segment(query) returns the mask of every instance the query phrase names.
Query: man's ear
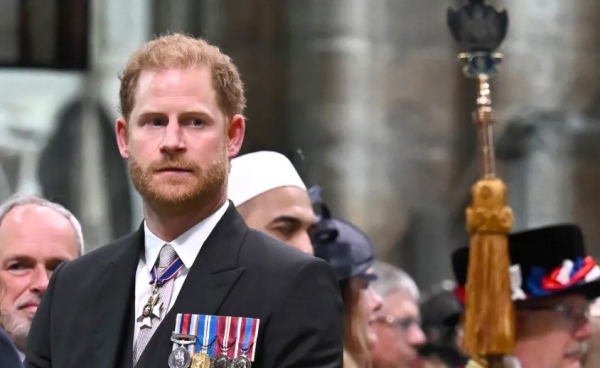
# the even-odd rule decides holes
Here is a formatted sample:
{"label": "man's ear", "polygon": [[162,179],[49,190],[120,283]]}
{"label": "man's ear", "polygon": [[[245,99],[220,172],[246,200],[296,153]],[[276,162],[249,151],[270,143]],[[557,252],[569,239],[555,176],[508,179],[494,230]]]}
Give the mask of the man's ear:
{"label": "man's ear", "polygon": [[237,156],[242,146],[245,134],[245,120],[242,115],[236,114],[229,123],[227,130],[228,141],[227,145],[227,149],[228,157],[231,159]]}
{"label": "man's ear", "polygon": [[124,159],[128,159],[130,155],[129,150],[129,135],[127,121],[121,116],[117,121],[115,127],[116,138],[119,151],[121,155]]}

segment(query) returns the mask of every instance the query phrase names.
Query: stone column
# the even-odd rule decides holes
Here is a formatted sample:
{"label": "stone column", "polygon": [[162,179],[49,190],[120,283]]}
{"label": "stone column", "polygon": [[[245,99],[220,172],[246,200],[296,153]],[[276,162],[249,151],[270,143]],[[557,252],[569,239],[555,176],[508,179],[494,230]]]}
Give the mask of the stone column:
{"label": "stone column", "polygon": [[[98,101],[107,109],[114,122],[119,115],[117,110],[118,100],[119,81],[117,77],[123,69],[130,54],[150,38],[150,0],[97,0],[91,2],[90,16],[91,20],[91,69],[84,79],[82,87],[85,95],[92,101]],[[107,187],[103,182],[104,175],[99,171],[100,150],[93,140],[98,139],[97,120],[97,112],[92,102],[84,113],[82,121],[82,144],[81,165],[85,166],[86,178],[79,178],[82,184],[81,195],[82,224],[90,247],[101,245],[106,241],[106,234],[110,234],[105,227],[107,223],[105,216],[111,216],[99,203],[106,203]],[[143,217],[140,197],[129,183],[132,194],[133,231],[138,227]]]}
{"label": "stone column", "polygon": [[323,184],[325,196],[337,212],[355,222],[374,238],[380,258],[405,266],[417,279],[429,284],[431,280],[425,267],[412,267],[415,259],[428,260],[442,278],[449,273],[448,251],[451,244],[444,221],[447,217],[442,204],[449,188],[452,169],[456,68],[454,46],[445,25],[445,2],[388,1],[323,1],[288,2],[291,30],[291,138],[306,150],[311,181]]}
{"label": "stone column", "polygon": [[386,212],[386,207],[393,202],[388,200],[383,209],[377,198],[381,193],[381,172],[386,170],[387,161],[381,154],[391,138],[381,129],[387,123],[375,104],[374,86],[375,82],[374,53],[371,37],[371,13],[379,4],[363,0],[337,0],[327,1],[311,0],[299,2],[291,0],[286,2],[290,30],[289,123],[291,145],[306,152],[307,182],[322,184],[325,197],[337,213],[346,217],[375,236],[372,228]]}

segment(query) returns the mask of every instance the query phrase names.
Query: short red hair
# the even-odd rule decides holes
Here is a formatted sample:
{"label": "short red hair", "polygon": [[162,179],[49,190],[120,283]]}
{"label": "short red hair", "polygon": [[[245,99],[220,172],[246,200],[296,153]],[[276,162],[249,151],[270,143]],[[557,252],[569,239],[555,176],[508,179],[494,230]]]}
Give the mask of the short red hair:
{"label": "short red hair", "polygon": [[228,56],[224,54],[215,46],[211,45],[203,39],[199,39],[176,33],[159,37],[146,43],[130,57],[124,70],[120,77],[120,111],[123,117],[128,121],[135,103],[135,95],[140,74],[145,70],[163,70],[169,68],[187,69],[197,67],[208,67],[211,71],[213,86],[216,92],[217,102],[225,115],[230,118],[237,114],[242,114],[246,105],[243,83],[237,68]]}

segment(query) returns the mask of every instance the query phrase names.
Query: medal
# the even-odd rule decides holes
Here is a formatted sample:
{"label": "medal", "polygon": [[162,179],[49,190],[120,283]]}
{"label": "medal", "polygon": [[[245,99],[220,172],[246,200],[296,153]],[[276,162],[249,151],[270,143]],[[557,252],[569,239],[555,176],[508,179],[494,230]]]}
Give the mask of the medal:
{"label": "medal", "polygon": [[229,355],[230,350],[236,341],[237,326],[238,318],[219,316],[217,326],[218,332],[217,339],[221,352],[213,361],[213,368],[231,368],[232,361]]}
{"label": "medal", "polygon": [[171,279],[177,275],[183,266],[183,261],[179,258],[178,258],[166,268],[158,278],[156,276],[158,271],[156,266],[151,269],[151,283],[153,286],[152,292],[146,303],[143,307],[141,312],[137,319],[138,322],[142,322],[140,329],[148,328],[152,328],[152,321],[156,319],[160,320],[163,307],[163,302],[158,303],[159,295],[159,287],[163,285],[167,281]]}
{"label": "medal", "polygon": [[142,322],[140,329],[152,327],[152,319],[154,318],[161,319],[161,312],[163,304],[162,302],[159,304],[157,303],[159,298],[158,292],[155,286],[152,294],[149,298],[147,302],[142,309],[141,315],[137,318],[138,322]]}
{"label": "medal", "polygon": [[168,364],[170,368],[190,368],[191,358],[189,351],[185,348],[181,347],[172,351],[168,359]]}
{"label": "medal", "polygon": [[[193,315],[191,319],[194,328],[196,332],[197,337],[195,345],[195,349],[196,353],[192,356],[191,368],[211,368],[211,355],[209,351],[216,338],[217,330],[217,316],[197,315]],[[188,314],[183,316],[189,316]]]}
{"label": "medal", "polygon": [[191,326],[189,315],[186,317],[182,317],[182,315],[178,313],[176,320],[176,326],[175,330],[172,334],[171,339],[173,343],[173,350],[168,359],[168,364],[170,368],[189,368],[192,360],[192,355],[190,352],[189,347],[193,348],[197,340],[196,335],[192,335]]}
{"label": "medal", "polygon": [[231,366],[231,360],[227,355],[221,354],[215,358],[213,362],[213,368],[230,368]]}
{"label": "medal", "polygon": [[242,356],[239,356],[234,359],[232,364],[233,368],[250,368],[252,364],[250,360],[244,355],[240,355]]}
{"label": "medal", "polygon": [[191,367],[189,368],[211,368],[211,360],[209,356],[209,355],[204,352],[194,354],[191,360]]}
{"label": "medal", "polygon": [[259,320],[251,318],[241,318],[238,323],[237,334],[236,352],[238,353],[236,357],[231,364],[232,368],[249,368],[251,367],[255,352],[255,343],[257,338],[259,326]]}

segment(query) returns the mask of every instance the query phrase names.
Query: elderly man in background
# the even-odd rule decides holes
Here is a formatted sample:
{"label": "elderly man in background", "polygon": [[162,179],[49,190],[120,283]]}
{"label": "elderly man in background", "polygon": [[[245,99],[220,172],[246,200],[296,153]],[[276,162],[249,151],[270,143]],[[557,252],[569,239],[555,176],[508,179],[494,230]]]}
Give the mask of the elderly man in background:
{"label": "elderly man in background", "polygon": [[377,342],[372,350],[374,368],[395,368],[410,367],[418,358],[417,348],[425,343],[425,336],[420,326],[420,315],[418,303],[419,291],[413,279],[406,273],[400,269],[390,264],[382,262],[375,262],[374,271],[378,278],[372,285],[375,292],[381,296],[383,303],[374,322],[374,329],[377,336]]}
{"label": "elderly man in background", "polygon": [[310,238],[310,234],[316,223],[316,219],[306,187],[293,165],[287,157],[276,152],[263,151],[246,154],[232,160],[228,183],[228,195],[250,228],[261,231],[308,254],[313,254],[313,249]]}
{"label": "elderly man in background", "polygon": [[[513,233],[508,238],[511,265],[509,270],[511,279],[512,299],[516,309],[516,336],[514,356],[505,357],[505,366],[512,368],[572,368],[581,367],[581,362],[587,352],[588,340],[593,336],[593,328],[589,318],[590,302],[600,296],[600,268],[592,257],[586,254],[583,236],[579,227],[572,224],[559,224]],[[467,281],[469,258],[469,247],[464,247],[454,252],[452,257],[454,273],[458,284],[456,293],[464,304],[465,288]],[[473,357],[466,367],[471,368],[484,368],[488,366],[486,361],[478,357]]]}
{"label": "elderly man in background", "polygon": [[0,325],[12,340],[19,351],[20,359],[24,359],[24,352],[29,331],[33,317],[48,286],[49,279],[54,269],[63,262],[77,258],[83,251],[83,238],[80,225],[76,218],[62,206],[33,195],[15,195],[0,206],[0,290]]}
{"label": "elderly man in background", "polygon": [[600,367],[600,299],[596,299],[594,303],[591,305],[590,312],[590,318],[594,328],[594,335],[590,340],[588,350],[585,357],[583,361],[583,368],[593,368]]}

